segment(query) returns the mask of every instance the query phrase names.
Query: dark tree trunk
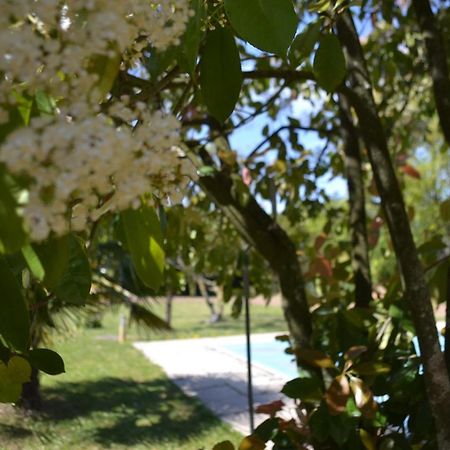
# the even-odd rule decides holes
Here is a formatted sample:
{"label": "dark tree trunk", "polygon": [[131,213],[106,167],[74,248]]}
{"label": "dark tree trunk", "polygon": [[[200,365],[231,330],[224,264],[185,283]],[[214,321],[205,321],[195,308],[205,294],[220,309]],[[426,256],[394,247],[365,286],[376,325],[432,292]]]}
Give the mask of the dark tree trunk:
{"label": "dark tree trunk", "polygon": [[450,266],[447,271],[447,281],[446,288],[447,286],[446,299],[446,313],[445,334],[445,357],[448,373],[450,377]]}
{"label": "dark tree trunk", "polygon": [[352,266],[354,275],[355,293],[355,306],[364,308],[368,307],[371,301],[372,286],[371,281],[369,253],[367,235],[364,184],[361,166],[361,158],[358,132],[353,123],[350,106],[344,96],[340,96],[339,101],[339,112],[341,124],[341,133],[343,138],[344,158],[349,195],[349,224],[352,247]]}
{"label": "dark tree trunk", "polygon": [[434,315],[429,292],[412,234],[402,195],[390,156],[384,131],[373,96],[371,84],[360,42],[350,12],[346,12],[339,19],[337,25],[338,36],[345,50],[352,89],[341,89],[355,109],[359,122],[359,128],[366,145],[376,184],[381,199],[400,270],[405,298],[411,312],[418,337],[424,369],[424,376],[428,399],[436,427],[439,450],[450,450],[450,428],[447,421],[450,416],[450,383],[443,354],[440,348]]}
{"label": "dark tree trunk", "polygon": [[22,392],[21,397],[18,404],[22,409],[34,411],[35,410],[40,410],[42,407],[42,399],[40,389],[39,370],[32,368],[31,378],[30,382],[24,384]]}
{"label": "dark tree trunk", "polygon": [[425,42],[428,65],[430,74],[432,78],[435,103],[443,133],[448,145],[450,145],[450,82],[448,65],[447,61],[448,51],[446,48],[435,17],[428,0],[413,0],[413,6],[415,10],[419,26],[422,32]]}
{"label": "dark tree trunk", "polygon": [[259,252],[266,260],[279,279],[283,299],[282,306],[291,336],[295,347],[309,347],[312,330],[311,316],[309,311],[302,273],[296,251],[296,247],[281,227],[262,209],[251,195],[246,202],[242,204],[237,196],[233,195],[233,186],[231,178],[224,172],[216,172],[214,175],[202,178],[201,183],[206,192],[210,194],[216,203],[237,229],[241,236]]}

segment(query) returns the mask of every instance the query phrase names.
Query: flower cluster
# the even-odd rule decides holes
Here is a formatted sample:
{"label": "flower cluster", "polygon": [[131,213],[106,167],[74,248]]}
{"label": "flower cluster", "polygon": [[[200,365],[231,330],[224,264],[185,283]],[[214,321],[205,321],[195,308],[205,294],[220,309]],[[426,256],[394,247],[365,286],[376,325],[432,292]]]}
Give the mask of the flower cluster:
{"label": "flower cluster", "polygon": [[53,232],[60,235],[71,229],[80,230],[107,210],[121,210],[139,205],[145,193],[149,192],[165,201],[169,198],[173,201],[181,195],[189,177],[193,175],[192,168],[179,155],[179,125],[174,117],[156,110],[150,105],[132,101],[127,97],[114,98],[109,92],[119,69],[126,70],[149,44],[160,50],[177,43],[190,16],[187,0],[123,0],[114,2],[103,0],[3,0],[0,22],[0,122],[9,122],[9,112],[21,95],[31,97],[41,92],[56,102],[51,112],[33,117],[27,127],[19,128],[9,134],[0,146],[0,160],[13,175],[25,175],[29,181],[27,188],[28,197],[23,210],[24,221],[33,240],[44,240]]}

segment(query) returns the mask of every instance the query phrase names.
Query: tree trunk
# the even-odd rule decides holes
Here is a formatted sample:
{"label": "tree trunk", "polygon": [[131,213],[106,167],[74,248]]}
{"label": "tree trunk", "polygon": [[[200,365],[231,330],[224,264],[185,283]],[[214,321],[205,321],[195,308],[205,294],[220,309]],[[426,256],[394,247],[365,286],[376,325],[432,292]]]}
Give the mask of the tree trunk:
{"label": "tree trunk", "polygon": [[418,23],[424,37],[429,71],[433,82],[433,88],[435,103],[443,133],[448,145],[450,145],[450,82],[448,65],[447,60],[448,51],[445,47],[444,41],[439,29],[437,22],[428,0],[413,0],[413,4],[417,17]]}
{"label": "tree trunk", "polygon": [[447,271],[447,281],[446,304],[446,313],[445,334],[445,357],[448,373],[450,377],[450,266]]}
{"label": "tree trunk", "polygon": [[[33,411],[40,410],[43,405],[40,387],[39,370],[33,367],[32,369],[30,381],[23,385],[22,393],[18,403],[19,407],[25,410]],[[31,348],[38,348],[42,340],[42,331],[38,319],[36,322],[36,326],[31,333]]]}
{"label": "tree trunk", "polygon": [[166,294],[165,313],[165,320],[167,324],[168,324],[170,328],[172,325],[172,321],[173,293],[171,287],[168,287],[167,290]]}
{"label": "tree trunk", "polygon": [[31,411],[40,410],[42,407],[42,399],[40,390],[39,371],[33,367],[32,370],[30,382],[24,383],[21,397],[18,404],[22,409]]}
{"label": "tree trunk", "polygon": [[338,36],[345,50],[352,88],[342,90],[354,108],[358,117],[360,130],[366,145],[376,184],[382,203],[400,270],[405,298],[411,311],[419,342],[424,369],[424,376],[428,399],[436,427],[439,450],[450,450],[450,428],[447,421],[450,416],[450,383],[443,354],[440,349],[435,320],[428,287],[425,280],[424,273],[413,238],[401,191],[390,156],[384,131],[373,96],[371,84],[359,38],[354,25],[351,13],[347,11],[340,18],[337,23]]}
{"label": "tree trunk", "polygon": [[209,323],[216,323],[220,321],[222,317],[221,316],[216,310],[214,303],[210,298],[209,294],[208,289],[204,280],[201,276],[199,276],[195,279],[198,285],[201,294],[205,300],[206,303],[210,311],[210,316]]}
{"label": "tree trunk", "polygon": [[347,180],[349,195],[349,224],[352,248],[352,266],[354,275],[355,293],[355,306],[364,308],[368,307],[371,301],[372,286],[371,281],[369,252],[367,236],[364,185],[361,166],[361,159],[358,133],[353,123],[350,107],[345,97],[340,96],[339,101],[339,112],[341,124],[341,132],[343,139],[345,169],[347,174]]}
{"label": "tree trunk", "polygon": [[202,186],[213,198],[216,203],[237,229],[241,236],[261,254],[268,262],[271,268],[278,276],[283,298],[282,304],[283,310],[293,342],[295,347],[309,347],[312,330],[312,324],[304,285],[304,281],[296,251],[296,247],[281,227],[262,209],[254,198],[250,194],[244,205],[233,192],[233,184],[231,178],[223,171],[201,179]]}

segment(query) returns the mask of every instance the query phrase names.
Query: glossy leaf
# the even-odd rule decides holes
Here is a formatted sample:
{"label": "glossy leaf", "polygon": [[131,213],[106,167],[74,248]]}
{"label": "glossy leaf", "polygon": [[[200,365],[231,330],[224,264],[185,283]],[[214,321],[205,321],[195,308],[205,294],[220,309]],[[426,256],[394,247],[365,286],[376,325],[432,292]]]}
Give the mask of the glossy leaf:
{"label": "glossy leaf", "polygon": [[29,318],[27,308],[22,294],[20,285],[3,257],[0,258],[1,301],[0,302],[1,307],[0,322],[0,334],[7,343],[16,349],[25,352],[28,350],[29,342]]}
{"label": "glossy leaf", "polygon": [[31,245],[27,245],[22,248],[22,254],[31,272],[36,279],[40,281],[44,280],[45,274],[45,270],[38,256]]}
{"label": "glossy leaf", "polygon": [[65,366],[63,360],[59,354],[49,349],[34,349],[29,352],[29,360],[33,366],[42,371],[50,375],[57,375],[65,372]]}
{"label": "glossy leaf", "polygon": [[85,250],[84,246],[80,240],[74,235],[70,235],[69,239],[70,251],[70,256],[66,268],[57,285],[53,290],[54,294],[61,300],[68,303],[79,304],[83,304],[89,295],[91,284],[91,274],[90,265]]}
{"label": "glossy leaf", "polygon": [[230,30],[226,28],[219,28],[207,34],[206,42],[200,64],[200,85],[202,96],[210,114],[223,123],[232,113],[238,100],[242,83],[242,76],[239,53],[235,41],[234,37]]}
{"label": "glossy leaf", "polygon": [[279,427],[279,421],[276,417],[272,417],[267,419],[261,423],[255,428],[254,433],[256,435],[263,441],[265,442],[269,440]]}
{"label": "glossy leaf", "polygon": [[310,402],[320,400],[323,394],[320,381],[317,377],[312,377],[310,378],[296,378],[286,383],[283,387],[281,392],[288,397],[300,400],[306,402]]}
{"label": "glossy leaf", "polygon": [[374,399],[371,391],[365,383],[361,379],[354,377],[350,377],[350,387],[353,393],[356,405],[361,411],[366,418],[371,419],[375,416],[377,409],[377,405]]}
{"label": "glossy leaf", "polygon": [[320,351],[311,349],[296,349],[295,353],[299,359],[305,363],[315,367],[324,368],[335,368],[333,361],[324,353]]}
{"label": "glossy leaf", "polygon": [[233,27],[242,38],[247,41],[258,49],[284,57],[294,37],[298,23],[298,19],[291,0],[225,0],[225,9],[228,17]]}
{"label": "glossy leaf", "polygon": [[356,359],[368,350],[369,349],[365,346],[361,345],[357,346],[354,346],[350,348],[345,352],[344,357],[347,360],[353,361]]}
{"label": "glossy leaf", "polygon": [[182,48],[190,74],[194,76],[199,51],[199,47],[204,34],[202,30],[203,21],[206,17],[205,2],[202,0],[191,0],[190,7],[194,14],[190,19],[186,27],[186,30],[182,39]]}
{"label": "glossy leaf", "polygon": [[313,69],[318,83],[322,88],[329,92],[334,92],[339,85],[343,82],[346,74],[346,64],[344,55],[338,38],[333,34],[327,34],[322,37],[314,59]]}
{"label": "glossy leaf", "polygon": [[121,213],[121,218],[126,239],[126,243],[132,259],[135,270],[142,282],[147,286],[153,289],[158,289],[162,282],[165,262],[165,256],[163,246],[163,237],[159,221],[156,213],[153,208],[143,207],[137,210],[130,209]]}
{"label": "glossy leaf", "polygon": [[34,244],[33,248],[36,254],[37,254],[45,272],[45,276],[43,280],[44,284],[49,290],[53,290],[61,280],[69,265],[71,250],[71,239],[70,234],[62,237],[50,239],[40,244]]}
{"label": "glossy leaf", "polygon": [[337,415],[343,413],[346,409],[347,402],[351,392],[348,380],[345,375],[340,375],[333,380],[326,393],[325,398],[328,409],[331,415]]}

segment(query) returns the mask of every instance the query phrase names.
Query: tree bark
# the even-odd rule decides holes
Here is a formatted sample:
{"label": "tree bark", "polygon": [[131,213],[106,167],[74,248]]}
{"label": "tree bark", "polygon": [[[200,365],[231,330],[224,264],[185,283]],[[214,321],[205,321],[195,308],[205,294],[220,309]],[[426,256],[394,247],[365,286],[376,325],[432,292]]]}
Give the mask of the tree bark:
{"label": "tree bark", "polygon": [[361,160],[359,138],[357,130],[354,125],[350,107],[345,97],[340,96],[339,101],[339,111],[341,126],[341,133],[343,138],[344,158],[349,195],[349,225],[351,237],[352,251],[352,266],[354,275],[355,293],[355,305],[358,307],[367,308],[371,301],[372,286],[371,281],[369,253],[367,235],[364,184],[361,167]]}
{"label": "tree bark", "polygon": [[449,70],[447,60],[447,51],[435,17],[428,0],[413,0],[413,6],[416,13],[418,23],[425,41],[427,61],[429,70],[432,78],[435,103],[443,133],[448,145],[450,145],[450,83]]}
{"label": "tree bark", "polygon": [[447,271],[447,281],[446,304],[446,313],[445,334],[445,357],[448,373],[450,377],[450,266]]}
{"label": "tree bark", "polygon": [[281,227],[262,209],[254,198],[250,194],[246,202],[241,202],[233,192],[233,183],[230,177],[223,171],[201,179],[201,185],[213,198],[216,203],[237,229],[241,236],[261,254],[268,262],[271,268],[278,275],[283,298],[282,304],[283,310],[295,348],[309,347],[312,330],[312,324],[304,285],[304,281],[295,246]]}
{"label": "tree bark", "polygon": [[30,381],[24,384],[21,396],[19,403],[20,408],[25,410],[36,411],[42,409],[42,399],[40,389],[39,371],[36,368],[32,367],[31,377]]}
{"label": "tree bark", "polygon": [[345,50],[351,85],[351,89],[342,88],[355,110],[359,121],[359,128],[365,141],[377,188],[381,199],[400,270],[405,298],[411,311],[419,342],[422,360],[424,365],[424,376],[428,399],[436,427],[438,445],[441,450],[450,450],[450,428],[447,421],[450,416],[450,382],[447,372],[444,357],[439,345],[437,330],[428,287],[425,280],[424,273],[413,238],[401,191],[390,156],[384,131],[372,93],[372,88],[361,45],[353,21],[351,14],[348,10],[339,19],[337,23],[338,36]]}

